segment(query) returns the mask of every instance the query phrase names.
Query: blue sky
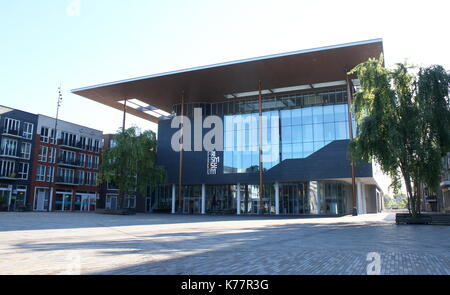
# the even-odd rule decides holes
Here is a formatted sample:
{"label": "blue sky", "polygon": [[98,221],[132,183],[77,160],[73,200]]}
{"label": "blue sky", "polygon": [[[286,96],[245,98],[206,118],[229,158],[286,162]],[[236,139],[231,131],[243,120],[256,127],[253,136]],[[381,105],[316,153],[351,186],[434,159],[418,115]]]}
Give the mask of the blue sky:
{"label": "blue sky", "polygon": [[[70,93],[71,89],[134,77],[191,67],[296,50],[383,37],[386,62],[388,66],[406,59],[418,65],[441,64],[450,70],[450,39],[448,35],[448,13],[450,5],[447,1],[347,1],[249,1],[228,1],[112,0],[17,0],[11,1],[1,0],[0,5],[0,104],[36,113],[55,116],[56,108],[57,88],[61,82],[63,93],[63,102],[60,112],[61,119],[113,133],[121,124],[122,116],[121,112]],[[142,128],[156,130],[156,125],[129,115],[127,125],[135,124]],[[79,16],[73,15],[76,10],[66,10],[75,1],[80,3]]]}

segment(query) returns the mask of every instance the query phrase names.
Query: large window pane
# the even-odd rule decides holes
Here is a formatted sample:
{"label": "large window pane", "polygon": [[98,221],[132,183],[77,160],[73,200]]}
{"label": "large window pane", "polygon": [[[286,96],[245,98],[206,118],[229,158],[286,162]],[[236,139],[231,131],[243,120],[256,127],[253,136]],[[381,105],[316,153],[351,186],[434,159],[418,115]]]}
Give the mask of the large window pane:
{"label": "large window pane", "polygon": [[324,122],[327,123],[334,122],[334,106],[332,105],[327,105],[329,106],[324,106],[323,109]]}
{"label": "large window pane", "polygon": [[313,125],[304,125],[302,126],[303,142],[312,142],[313,140]]}
{"label": "large window pane", "polygon": [[290,126],[284,126],[282,129],[282,142],[284,143],[288,143],[292,142],[292,136],[291,138],[292,131],[292,127]]}
{"label": "large window pane", "polygon": [[292,141],[293,143],[297,143],[302,141],[302,133],[301,135],[302,127],[300,126],[292,126]]}
{"label": "large window pane", "polygon": [[290,126],[291,124],[291,110],[282,110],[280,111],[281,121],[281,125],[284,126]]}
{"label": "large window pane", "polygon": [[324,137],[323,124],[314,124],[314,141],[323,141],[324,139]]}
{"label": "large window pane", "polygon": [[347,122],[337,122],[335,123],[336,139],[339,140],[344,139],[348,139]]}
{"label": "large window pane", "polygon": [[338,105],[334,105],[335,121],[346,121],[347,119],[347,104],[342,104]]}
{"label": "large window pane", "polygon": [[323,121],[323,107],[321,106],[315,106],[317,107],[313,107],[313,123],[317,124],[318,123],[322,123]]}
{"label": "large window pane", "polygon": [[303,143],[303,157],[307,157],[313,153],[314,149],[314,147],[312,141],[311,143]]}
{"label": "large window pane", "polygon": [[308,124],[312,124],[312,108],[310,107],[306,108],[302,108],[302,123],[303,125]]}
{"label": "large window pane", "polygon": [[302,158],[303,156],[303,148],[301,143],[296,143],[298,144],[293,144],[292,150],[293,152],[292,154],[293,158]]}
{"label": "large window pane", "polygon": [[335,127],[334,123],[325,123],[324,126],[324,139],[327,141],[331,141],[335,139]]}
{"label": "large window pane", "polygon": [[299,109],[293,109],[292,112],[292,125],[300,125],[302,124],[301,120],[302,114],[300,107]]}

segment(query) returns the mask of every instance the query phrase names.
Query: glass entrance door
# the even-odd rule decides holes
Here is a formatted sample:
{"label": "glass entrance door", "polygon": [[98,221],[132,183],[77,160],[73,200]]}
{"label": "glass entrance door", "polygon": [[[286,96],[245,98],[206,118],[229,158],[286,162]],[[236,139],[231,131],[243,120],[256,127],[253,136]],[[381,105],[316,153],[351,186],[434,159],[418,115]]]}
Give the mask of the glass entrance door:
{"label": "glass entrance door", "polygon": [[0,210],[5,210],[9,211],[10,210],[11,196],[11,190],[9,189],[0,189],[0,203],[3,208],[0,208]]}
{"label": "glass entrance door", "polygon": [[280,184],[280,214],[309,214],[309,204],[307,194],[306,187],[304,183],[286,183],[284,184]]}
{"label": "glass entrance door", "polygon": [[37,188],[35,196],[35,210],[38,211],[45,211],[48,209],[49,199],[48,189],[46,188]]}

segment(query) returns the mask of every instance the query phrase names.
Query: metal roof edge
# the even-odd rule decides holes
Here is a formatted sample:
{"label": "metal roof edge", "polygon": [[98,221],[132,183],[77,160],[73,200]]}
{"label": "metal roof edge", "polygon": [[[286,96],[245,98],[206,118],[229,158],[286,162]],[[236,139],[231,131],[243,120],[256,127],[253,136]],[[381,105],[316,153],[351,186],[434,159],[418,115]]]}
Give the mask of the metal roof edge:
{"label": "metal roof edge", "polygon": [[374,43],[383,42],[382,38],[375,38],[377,39],[372,39],[361,41],[352,42],[314,48],[288,52],[245,59],[202,66],[166,72],[154,74],[133,78],[98,84],[90,86],[73,89],[72,88],[71,93],[75,93],[81,91],[93,89],[101,87],[109,86],[136,81],[153,78],[167,76],[181,73],[185,73],[200,70],[243,63],[274,58],[282,57],[287,56],[328,50],[349,47],[353,46],[364,45]]}

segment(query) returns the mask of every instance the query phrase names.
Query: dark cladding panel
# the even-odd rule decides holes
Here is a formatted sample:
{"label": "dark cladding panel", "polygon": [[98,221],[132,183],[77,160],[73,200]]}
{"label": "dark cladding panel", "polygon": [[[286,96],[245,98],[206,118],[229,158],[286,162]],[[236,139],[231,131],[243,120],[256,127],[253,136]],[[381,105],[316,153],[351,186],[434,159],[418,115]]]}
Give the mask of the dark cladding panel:
{"label": "dark cladding panel", "polygon": [[[272,183],[276,181],[298,181],[315,180],[335,178],[351,178],[351,168],[348,153],[349,140],[338,140],[332,142],[326,146],[304,159],[293,159],[285,160],[275,166],[264,174],[264,182],[268,183]],[[189,152],[185,151],[183,155],[184,163],[184,171],[183,184],[224,184],[247,183],[257,184],[259,181],[259,173],[223,173],[223,152],[216,152],[220,159],[216,175],[207,175],[207,152],[203,151],[199,152]],[[171,120],[163,120],[158,123],[158,149],[157,164],[165,167],[167,174],[167,183],[178,183],[179,154],[171,149],[171,137],[178,130],[170,127]],[[372,167],[370,163],[361,163],[357,166],[356,177],[372,177]]]}

